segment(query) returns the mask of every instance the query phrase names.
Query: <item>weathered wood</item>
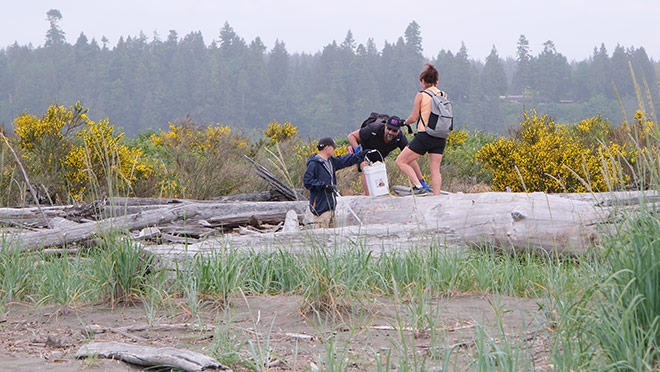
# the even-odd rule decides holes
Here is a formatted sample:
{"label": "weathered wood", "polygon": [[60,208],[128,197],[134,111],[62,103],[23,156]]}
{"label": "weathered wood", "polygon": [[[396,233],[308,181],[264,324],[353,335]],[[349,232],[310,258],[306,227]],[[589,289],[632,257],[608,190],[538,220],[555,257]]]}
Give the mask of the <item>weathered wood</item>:
{"label": "weathered wood", "polygon": [[258,175],[272,187],[283,195],[289,200],[293,201],[303,199],[297,193],[297,192],[287,185],[282,182],[276,177],[265,167],[259,164],[252,159],[245,155],[244,154],[244,158],[248,160],[254,167]]}
{"label": "weathered wood", "polygon": [[[505,249],[536,250],[552,253],[582,255],[597,242],[599,234],[599,226],[607,222],[607,211],[595,206],[593,202],[568,199],[542,193],[494,193],[460,194],[416,197],[412,196],[401,197],[385,196],[373,198],[355,197],[347,197],[343,198],[366,224],[401,223],[414,223],[420,231],[436,229],[448,229],[461,237],[464,242],[473,245],[491,244]],[[340,225],[352,225],[354,220],[345,206],[339,202],[337,212]]]}
{"label": "weathered wood", "polygon": [[289,210],[286,214],[284,225],[282,231],[288,233],[297,232],[300,230],[298,214],[293,210]]}
{"label": "weathered wood", "polygon": [[196,324],[186,323],[180,323],[176,324],[156,324],[152,325],[146,324],[142,324],[120,327],[111,328],[98,325],[90,325],[84,328],[82,332],[84,335],[99,334],[107,332],[119,331],[126,332],[135,332],[152,331],[156,332],[163,331],[213,331],[216,326],[209,324],[202,327]]}
{"label": "weathered wood", "polygon": [[69,228],[53,229],[16,235],[7,238],[17,249],[29,251],[47,247],[64,245],[88,239],[100,232],[114,230],[127,230],[140,229],[149,226],[157,225],[180,219],[191,217],[198,214],[200,209],[195,205],[185,205],[173,208],[165,208],[116,218],[108,219],[98,222],[82,224],[80,226]]}
{"label": "weathered wood", "polygon": [[[268,190],[270,191],[257,192],[253,193],[239,194],[226,196],[213,198],[213,200],[221,202],[253,201],[254,202],[277,201],[285,201],[290,200],[278,191],[274,190]],[[295,192],[299,195],[303,194],[303,189],[296,189]]]}
{"label": "weathered wood", "polygon": [[129,363],[141,366],[155,366],[175,368],[193,372],[211,369],[217,369],[231,372],[230,368],[221,364],[211,357],[198,353],[187,350],[168,347],[158,347],[144,346],[114,342],[96,342],[83,346],[76,354],[76,358],[85,358],[95,356],[111,359],[117,359]]}
{"label": "weathered wood", "polygon": [[221,216],[211,217],[207,219],[207,221],[217,227],[229,228],[244,225],[251,225],[257,227],[263,223],[276,224],[282,222],[286,219],[286,211],[282,212],[252,213],[249,212],[241,215]]}
{"label": "weathered wood", "polygon": [[110,206],[116,206],[123,207],[130,206],[146,206],[161,205],[184,204],[192,204],[200,201],[193,200],[170,198],[149,198],[127,197],[113,197],[107,199],[103,205]]}
{"label": "weathered wood", "polygon": [[[420,197],[416,196],[345,197],[338,201],[337,212],[339,226],[349,226],[357,224],[348,211],[346,203],[353,209],[365,225],[408,224],[421,234],[426,231],[439,232],[461,237],[464,242],[474,245],[489,244],[507,249],[532,250],[563,254],[583,254],[598,241],[602,228],[607,228],[617,221],[611,212],[634,207],[642,194],[641,202],[651,205],[658,199],[655,193],[620,192],[622,193],[587,194],[502,193],[456,194]],[[153,210],[146,210],[154,206],[135,206],[142,211],[130,216],[126,216],[95,223],[88,223],[65,229],[56,229],[33,233],[23,231],[20,240],[24,249],[38,249],[42,247],[87,239],[97,231],[113,226],[117,228],[133,229],[165,223],[183,217],[179,215],[168,218],[162,217],[182,208],[188,208],[188,217],[183,228],[171,227],[164,232],[204,237],[207,231],[227,230],[237,226],[269,224],[278,224],[284,222],[287,211],[292,210],[300,217],[307,209],[307,202],[225,202],[213,201],[199,202],[184,200]],[[17,235],[8,234],[9,239],[18,242]],[[26,216],[25,210],[16,215]],[[150,216],[151,220],[143,221],[146,216]]]}

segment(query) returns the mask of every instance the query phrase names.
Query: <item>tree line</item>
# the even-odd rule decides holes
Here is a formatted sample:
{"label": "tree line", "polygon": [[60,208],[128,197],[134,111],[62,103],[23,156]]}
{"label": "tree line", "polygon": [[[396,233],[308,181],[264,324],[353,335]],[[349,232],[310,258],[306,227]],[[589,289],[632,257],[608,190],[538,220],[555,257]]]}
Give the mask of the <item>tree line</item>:
{"label": "tree line", "polygon": [[294,123],[304,135],[340,135],[354,129],[373,111],[405,116],[411,112],[413,96],[419,89],[417,78],[425,62],[432,62],[440,72],[440,88],[448,92],[454,104],[456,124],[461,127],[502,133],[508,127],[518,123],[524,109],[536,108],[561,120],[574,121],[598,114],[622,122],[619,96],[625,107],[637,107],[637,93],[631,77],[630,65],[640,82],[643,75],[653,98],[658,96],[658,63],[649,57],[643,48],[617,46],[611,54],[601,44],[586,61],[570,61],[556,49],[552,40],[544,43],[542,52],[533,55],[525,35],[520,35],[516,56],[502,58],[494,46],[485,61],[471,59],[465,44],[456,52],[442,50],[430,58],[423,55],[420,25],[412,21],[397,42],[386,42],[380,51],[372,38],[358,44],[349,30],[342,42],[333,41],[314,54],[288,52],[284,41],[277,40],[270,49],[257,37],[248,43],[227,23],[221,28],[218,38],[207,45],[200,31],[182,36],[172,29],[164,39],[159,34],[121,37],[114,47],[108,47],[109,39],[90,40],[82,32],[74,44],[68,43],[59,24],[62,14],[54,9],[47,13],[49,25],[43,47],[14,44],[0,50],[0,122],[7,128],[15,117],[25,112],[43,113],[50,103],[70,105],[78,101],[91,108],[90,115],[96,120],[109,117],[112,123],[132,135],[152,129],[165,128],[168,123],[189,116],[198,122],[229,125],[249,133],[263,130],[273,121]]}

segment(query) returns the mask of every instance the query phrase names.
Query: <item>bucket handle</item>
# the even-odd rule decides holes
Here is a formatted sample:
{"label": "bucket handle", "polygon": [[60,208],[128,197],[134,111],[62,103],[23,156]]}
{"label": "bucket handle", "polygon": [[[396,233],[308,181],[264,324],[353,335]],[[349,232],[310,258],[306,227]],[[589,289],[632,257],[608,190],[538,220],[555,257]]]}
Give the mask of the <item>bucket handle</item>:
{"label": "bucket handle", "polygon": [[[384,159],[381,153],[377,149],[374,149],[367,151],[366,155],[367,155],[371,153],[378,153],[381,158],[381,160],[384,164]],[[370,166],[371,165],[375,162],[373,162],[366,156],[365,157],[368,162]]]}

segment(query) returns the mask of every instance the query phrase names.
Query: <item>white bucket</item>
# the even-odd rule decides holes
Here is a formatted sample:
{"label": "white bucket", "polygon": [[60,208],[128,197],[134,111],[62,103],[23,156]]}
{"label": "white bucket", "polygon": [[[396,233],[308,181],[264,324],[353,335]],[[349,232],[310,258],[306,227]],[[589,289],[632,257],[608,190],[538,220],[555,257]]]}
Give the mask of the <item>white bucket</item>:
{"label": "white bucket", "polygon": [[387,179],[386,167],[384,163],[379,161],[374,163],[371,165],[363,167],[363,172],[365,176],[366,181],[370,196],[376,196],[385,195],[389,194],[388,177]]}

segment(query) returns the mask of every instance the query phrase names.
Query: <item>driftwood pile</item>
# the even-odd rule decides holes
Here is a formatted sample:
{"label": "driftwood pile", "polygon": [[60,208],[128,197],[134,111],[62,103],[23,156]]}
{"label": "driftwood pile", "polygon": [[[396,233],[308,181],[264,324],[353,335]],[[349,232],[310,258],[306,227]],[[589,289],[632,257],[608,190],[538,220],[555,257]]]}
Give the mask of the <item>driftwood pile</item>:
{"label": "driftwood pile", "polygon": [[[598,241],[601,231],[611,226],[613,210],[634,207],[639,201],[637,194],[553,195],[541,193],[494,193],[460,194],[414,197],[383,196],[374,198],[360,196],[344,197],[339,201],[337,210],[339,225],[336,235],[383,234],[382,230],[392,233],[419,234],[431,233],[457,237],[465,243],[477,245],[488,243],[507,249],[541,250],[553,253],[580,255],[588,251]],[[265,242],[259,236],[270,237],[282,231],[288,212],[291,233],[280,235],[283,239],[295,239],[298,224],[303,221],[307,205],[306,201],[271,202],[203,201],[171,199],[112,198],[82,206],[44,207],[41,214],[36,208],[0,208],[0,223],[6,226],[6,241],[13,242],[18,249],[28,251],[52,247],[70,247],[75,243],[83,243],[109,230],[131,231],[132,238],[157,244],[166,243],[190,244],[216,237],[224,238],[229,233],[251,234],[258,236],[249,241],[250,247],[257,248]],[[361,227],[349,211],[353,210],[362,222]],[[648,201],[658,196],[646,195]]]}
{"label": "driftwood pile", "polygon": [[250,232],[276,232],[283,226],[288,211],[293,210],[302,217],[305,207],[305,202],[248,202],[202,201],[175,199],[124,198],[111,198],[80,206],[41,207],[41,212],[36,207],[26,208],[0,208],[0,224],[12,228],[8,237],[10,243],[14,243],[19,249],[28,251],[57,246],[61,247],[94,239],[99,234],[113,230],[134,232],[133,237],[139,240],[150,240],[157,243],[164,242],[190,242],[216,235],[235,231]]}

